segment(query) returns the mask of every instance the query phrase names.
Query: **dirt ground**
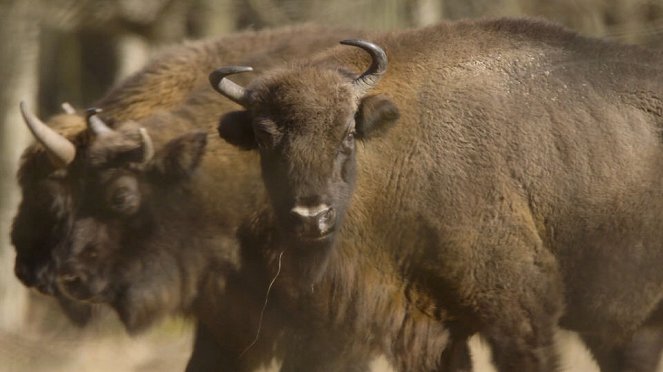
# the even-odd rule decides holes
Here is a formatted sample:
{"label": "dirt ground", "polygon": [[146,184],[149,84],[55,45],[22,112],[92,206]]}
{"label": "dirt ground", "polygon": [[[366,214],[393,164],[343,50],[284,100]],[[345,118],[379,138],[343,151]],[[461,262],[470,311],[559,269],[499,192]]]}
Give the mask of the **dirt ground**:
{"label": "dirt ground", "polygon": [[[111,332],[99,330],[62,334],[55,333],[38,335],[24,332],[19,334],[0,333],[0,372],[63,372],[67,371],[92,372],[179,372],[183,371],[191,348],[191,327],[184,322],[169,322],[148,333],[132,338],[119,331]],[[560,332],[558,339],[562,352],[562,372],[598,372],[597,368],[575,334],[568,332]],[[489,352],[485,344],[475,336],[470,342],[477,372],[494,372],[489,362]],[[388,372],[393,371],[384,360],[376,360],[373,364],[372,372]],[[663,372],[663,365],[659,370]]]}

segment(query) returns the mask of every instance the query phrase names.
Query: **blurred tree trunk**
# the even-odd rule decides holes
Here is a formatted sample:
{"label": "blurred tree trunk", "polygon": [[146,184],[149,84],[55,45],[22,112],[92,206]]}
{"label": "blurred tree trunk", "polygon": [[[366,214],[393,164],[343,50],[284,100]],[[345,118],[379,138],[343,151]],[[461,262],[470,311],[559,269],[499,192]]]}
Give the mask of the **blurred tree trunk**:
{"label": "blurred tree trunk", "polygon": [[440,21],[442,18],[442,0],[413,0],[411,4],[412,8],[411,12],[413,21],[413,25],[418,27],[430,25]]}
{"label": "blurred tree trunk", "polygon": [[32,108],[36,107],[35,103],[38,69],[37,63],[39,36],[39,25],[33,12],[37,5],[33,0],[15,1],[2,0],[0,4],[0,44],[4,50],[0,54],[0,71],[2,71],[0,91],[0,268],[0,330],[18,330],[23,324],[27,297],[27,293],[14,276],[13,266],[15,255],[9,239],[12,218],[19,200],[15,176],[21,152],[29,140],[29,136],[18,111],[19,100],[25,100]]}
{"label": "blurred tree trunk", "polygon": [[239,10],[235,0],[198,0],[192,10],[190,23],[191,27],[190,33],[196,37],[212,37],[230,33],[236,29],[238,19],[237,14]]}
{"label": "blurred tree trunk", "polygon": [[127,33],[119,36],[116,49],[117,57],[117,69],[115,72],[115,79],[117,83],[131,74],[137,71],[145,65],[149,58],[150,52],[150,46],[146,39],[141,36]]}

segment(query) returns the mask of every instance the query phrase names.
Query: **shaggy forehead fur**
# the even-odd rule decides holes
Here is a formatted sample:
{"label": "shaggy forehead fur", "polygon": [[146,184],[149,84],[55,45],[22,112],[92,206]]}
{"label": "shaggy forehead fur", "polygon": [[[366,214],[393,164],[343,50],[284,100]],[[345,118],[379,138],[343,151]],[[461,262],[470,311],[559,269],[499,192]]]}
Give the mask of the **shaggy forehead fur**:
{"label": "shaggy forehead fur", "polygon": [[256,82],[249,87],[252,111],[254,120],[269,119],[285,134],[291,133],[298,136],[312,136],[320,140],[320,137],[329,137],[340,138],[347,127],[348,122],[356,108],[356,100],[351,87],[351,79],[342,75],[337,71],[322,69],[312,66],[297,66],[287,70],[282,70]]}

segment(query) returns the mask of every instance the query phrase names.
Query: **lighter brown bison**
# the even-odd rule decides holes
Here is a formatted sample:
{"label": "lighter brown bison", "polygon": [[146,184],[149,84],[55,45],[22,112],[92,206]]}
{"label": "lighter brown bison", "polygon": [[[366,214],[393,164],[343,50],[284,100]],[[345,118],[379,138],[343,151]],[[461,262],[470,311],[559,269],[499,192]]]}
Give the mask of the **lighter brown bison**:
{"label": "lighter brown bison", "polygon": [[[663,147],[661,143],[663,76],[658,52],[583,37],[553,25],[536,21],[507,19],[462,22],[388,34],[376,39],[376,45],[359,39],[343,42],[356,48],[338,47],[288,67],[266,72],[245,89],[223,77],[248,68],[223,68],[212,75],[214,87],[247,110],[227,114],[220,124],[221,137],[243,148],[256,148],[260,154],[264,180],[283,239],[272,249],[291,249],[292,275],[309,286],[332,277],[340,287],[347,285],[343,264],[365,261],[407,284],[405,293],[425,293],[450,314],[446,322],[454,338],[463,342],[469,334],[480,332],[492,347],[494,361],[500,371],[554,371],[558,365],[552,336],[557,323],[579,332],[604,371],[636,370],[629,344],[643,325],[660,329],[663,292]],[[353,73],[370,63],[369,70],[359,75]]]}

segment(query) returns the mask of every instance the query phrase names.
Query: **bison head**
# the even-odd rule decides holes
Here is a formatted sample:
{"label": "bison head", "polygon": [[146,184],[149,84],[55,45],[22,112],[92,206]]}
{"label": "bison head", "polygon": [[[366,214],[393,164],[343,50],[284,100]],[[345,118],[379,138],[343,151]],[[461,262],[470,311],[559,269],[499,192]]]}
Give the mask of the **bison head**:
{"label": "bison head", "polygon": [[80,156],[82,166],[78,176],[80,182],[72,197],[75,206],[70,230],[66,238],[55,251],[58,290],[75,300],[109,304],[115,308],[128,330],[134,332],[144,328],[161,314],[179,306],[177,298],[183,282],[177,247],[180,232],[172,231],[183,225],[196,223],[194,206],[187,203],[189,177],[199,164],[205,149],[207,136],[205,132],[196,131],[171,139],[155,152],[152,140],[145,129],[132,122],[126,122],[112,130],[94,113],[88,120],[91,131],[96,133]]}
{"label": "bison head", "polygon": [[365,140],[382,133],[397,121],[399,109],[385,96],[367,94],[376,85],[387,66],[386,54],[381,48],[369,42],[357,40],[346,40],[341,43],[358,47],[368,52],[372,59],[370,68],[358,77],[344,69],[318,62],[277,71],[253,82],[245,89],[227,79],[226,75],[252,70],[247,67],[228,67],[219,69],[210,75],[210,82],[217,91],[245,107],[246,111],[233,112],[222,117],[219,126],[220,136],[230,143],[245,149],[256,149],[260,152],[263,178],[278,219],[290,236],[294,236],[299,246],[328,245],[339,227],[349,202],[355,179],[356,140]]}

